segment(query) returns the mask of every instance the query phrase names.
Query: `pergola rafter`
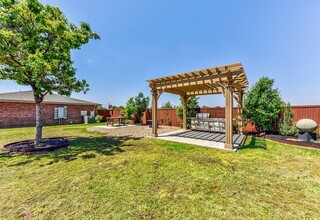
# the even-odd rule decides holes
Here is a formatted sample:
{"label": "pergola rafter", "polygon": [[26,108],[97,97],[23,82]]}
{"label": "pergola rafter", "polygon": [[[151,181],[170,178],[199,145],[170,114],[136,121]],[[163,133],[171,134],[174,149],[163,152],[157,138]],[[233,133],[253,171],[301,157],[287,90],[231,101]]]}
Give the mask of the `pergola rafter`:
{"label": "pergola rafter", "polygon": [[[153,127],[152,132],[154,136],[157,136],[157,103],[158,99],[163,92],[167,92],[179,95],[183,102],[183,128],[186,129],[186,117],[188,101],[190,97],[200,95],[223,94],[226,100],[226,148],[232,148],[232,123],[233,93],[237,94],[236,99],[238,103],[238,108],[241,125],[242,126],[242,109],[243,95],[248,86],[248,81],[245,72],[241,63],[234,63],[225,65],[179,74],[148,80],[147,81],[152,91],[152,95],[153,99],[152,103]],[[239,130],[242,134],[242,127]]]}

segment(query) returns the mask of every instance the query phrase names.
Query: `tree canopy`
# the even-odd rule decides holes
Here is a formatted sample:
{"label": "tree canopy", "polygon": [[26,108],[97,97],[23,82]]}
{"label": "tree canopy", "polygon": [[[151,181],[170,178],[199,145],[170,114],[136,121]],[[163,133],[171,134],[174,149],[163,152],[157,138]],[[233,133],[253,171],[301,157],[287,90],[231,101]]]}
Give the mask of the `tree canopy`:
{"label": "tree canopy", "polygon": [[42,102],[46,94],[51,94],[55,92],[62,95],[70,96],[73,91],[78,92],[88,90],[88,85],[85,80],[78,80],[75,76],[76,70],[71,59],[71,51],[75,49],[80,49],[81,45],[86,44],[91,39],[99,39],[98,35],[92,31],[89,24],[84,22],[80,22],[80,27],[73,24],[68,21],[59,8],[49,5],[43,5],[37,0],[0,0],[0,79],[7,80],[12,80],[21,85],[28,85],[32,88],[36,105],[36,145],[38,145],[42,138]]}
{"label": "tree canopy", "polygon": [[140,122],[141,118],[148,107],[149,105],[150,99],[149,97],[145,97],[143,93],[141,91],[136,97],[132,97],[127,101],[125,109],[128,118],[131,118],[131,114],[135,114],[135,116],[136,122]]}
{"label": "tree canopy", "polygon": [[163,104],[161,107],[162,108],[173,108],[173,105],[169,102],[171,101],[168,101],[164,103]]}
{"label": "tree canopy", "polygon": [[123,110],[126,108],[124,106],[120,105],[118,106],[112,106],[112,110]]}
{"label": "tree canopy", "polygon": [[[188,103],[187,110],[187,117],[195,117],[197,112],[198,112],[199,106],[198,101],[199,97],[193,96],[195,97],[191,97]],[[176,113],[180,120],[183,116],[183,104],[181,99],[180,98],[181,104],[181,105],[177,107],[176,112]]]}
{"label": "tree canopy", "polygon": [[150,98],[149,97],[145,97],[143,93],[141,92],[137,95],[139,96],[136,96],[134,100],[135,100],[135,112],[137,115],[139,119],[139,121],[148,107],[150,102]]}
{"label": "tree canopy", "polygon": [[86,44],[91,39],[99,39],[98,35],[91,31],[90,25],[82,21],[79,27],[69,22],[58,7],[54,7],[49,5],[43,5],[37,0],[0,0],[0,79],[13,80],[21,85],[31,85],[35,96],[42,97],[48,93],[56,92],[62,95],[69,95],[74,91],[78,92],[88,90],[88,85],[85,80],[78,80],[75,76],[76,70],[71,59],[71,50],[76,49],[80,49],[81,45]]}
{"label": "tree canopy", "polygon": [[131,119],[132,117],[132,115],[135,111],[135,107],[134,98],[132,97],[128,99],[126,103],[125,110],[126,115],[127,119]]}
{"label": "tree canopy", "polygon": [[274,123],[281,112],[283,108],[284,104],[280,96],[278,89],[273,89],[274,80],[267,77],[262,77],[259,81],[254,84],[247,94],[244,103],[244,114],[247,119],[251,120],[258,130],[260,132],[264,131],[265,132],[269,132],[272,130]]}

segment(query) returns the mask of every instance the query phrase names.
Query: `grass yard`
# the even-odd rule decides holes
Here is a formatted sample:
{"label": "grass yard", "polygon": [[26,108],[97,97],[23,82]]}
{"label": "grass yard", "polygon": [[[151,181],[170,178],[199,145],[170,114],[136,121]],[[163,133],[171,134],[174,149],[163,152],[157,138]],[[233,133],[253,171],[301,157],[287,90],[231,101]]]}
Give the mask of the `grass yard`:
{"label": "grass yard", "polygon": [[[210,218],[229,219],[313,219],[320,218],[320,150],[306,149],[255,138],[248,138],[244,148],[235,153],[226,152],[184,144],[151,139],[112,138],[101,134],[87,132],[86,128],[93,125],[66,125],[44,127],[44,137],[67,136],[71,142],[71,148],[42,155],[23,155],[0,152],[0,219],[164,219],[206,219]],[[34,128],[0,129],[0,145],[10,142],[33,138]]]}

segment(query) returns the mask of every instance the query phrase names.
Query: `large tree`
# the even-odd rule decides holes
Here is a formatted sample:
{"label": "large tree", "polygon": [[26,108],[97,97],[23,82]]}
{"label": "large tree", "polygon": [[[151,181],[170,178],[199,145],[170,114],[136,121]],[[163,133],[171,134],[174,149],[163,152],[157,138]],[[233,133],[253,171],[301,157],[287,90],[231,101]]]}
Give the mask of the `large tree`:
{"label": "large tree", "polygon": [[251,120],[256,127],[259,132],[270,132],[277,118],[283,109],[284,103],[281,98],[278,89],[273,88],[274,80],[267,77],[262,77],[259,81],[254,84],[247,94],[244,103],[244,114],[247,119]]}
{"label": "large tree", "polygon": [[32,88],[36,105],[36,130],[35,145],[38,146],[42,140],[42,103],[45,95],[55,92],[62,95],[70,96],[73,91],[78,92],[88,90],[88,85],[85,80],[78,80],[75,76],[76,70],[71,59],[71,51],[74,49],[79,49],[91,39],[99,39],[98,35],[91,31],[90,25],[82,21],[79,27],[69,22],[58,7],[54,7],[49,5],[43,5],[37,0],[0,0],[0,79],[8,80],[12,80],[21,85],[28,85]]}

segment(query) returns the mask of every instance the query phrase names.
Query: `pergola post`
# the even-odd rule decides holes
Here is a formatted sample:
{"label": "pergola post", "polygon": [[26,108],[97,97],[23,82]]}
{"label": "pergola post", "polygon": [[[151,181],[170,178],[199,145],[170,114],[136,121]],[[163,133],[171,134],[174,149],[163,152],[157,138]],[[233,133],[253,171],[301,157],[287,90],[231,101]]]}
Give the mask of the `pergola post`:
{"label": "pergola post", "polygon": [[225,148],[229,149],[233,149],[233,127],[232,123],[233,117],[233,89],[232,82],[230,79],[229,81],[225,88],[225,98],[226,102],[225,109],[225,121],[226,137]]}
{"label": "pergola post", "polygon": [[243,90],[242,90],[238,92],[238,133],[242,135],[243,133]]}
{"label": "pergola post", "polygon": [[160,96],[162,93],[162,91],[157,90],[153,85],[149,87],[151,87],[152,97],[152,136],[157,137],[158,135],[157,129],[158,127],[157,111],[158,107],[158,100]]}
{"label": "pergola post", "polygon": [[186,96],[181,96],[181,98],[183,105],[183,116],[182,121],[183,119],[183,127],[182,125],[183,130],[187,130],[187,114],[188,98],[190,97]]}

